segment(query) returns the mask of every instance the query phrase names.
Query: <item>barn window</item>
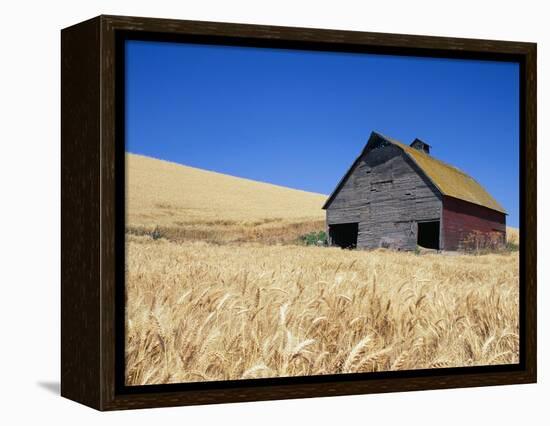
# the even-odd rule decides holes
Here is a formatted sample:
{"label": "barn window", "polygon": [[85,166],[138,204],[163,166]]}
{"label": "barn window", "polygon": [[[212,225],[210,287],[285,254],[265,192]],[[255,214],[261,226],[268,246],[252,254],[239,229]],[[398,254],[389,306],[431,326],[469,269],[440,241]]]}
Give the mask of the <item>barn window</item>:
{"label": "barn window", "polygon": [[343,248],[354,249],[357,245],[358,227],[358,223],[347,223],[345,224],[339,224],[329,225],[329,234],[331,245],[336,246]]}
{"label": "barn window", "polygon": [[432,221],[428,222],[418,222],[417,243],[418,245],[425,248],[439,250],[439,243],[440,221]]}

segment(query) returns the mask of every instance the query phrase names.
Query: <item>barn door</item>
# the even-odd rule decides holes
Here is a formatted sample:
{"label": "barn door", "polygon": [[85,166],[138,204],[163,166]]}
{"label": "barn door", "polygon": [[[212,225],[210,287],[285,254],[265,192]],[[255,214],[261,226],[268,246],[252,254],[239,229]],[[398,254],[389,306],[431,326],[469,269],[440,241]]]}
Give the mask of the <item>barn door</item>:
{"label": "barn door", "polygon": [[329,226],[329,233],[331,245],[349,249],[353,249],[357,247],[358,227],[359,224],[356,221],[355,223],[333,224]]}
{"label": "barn door", "polygon": [[422,247],[430,249],[434,249],[439,250],[440,234],[440,221],[431,221],[427,222],[418,222],[417,240],[417,244]]}

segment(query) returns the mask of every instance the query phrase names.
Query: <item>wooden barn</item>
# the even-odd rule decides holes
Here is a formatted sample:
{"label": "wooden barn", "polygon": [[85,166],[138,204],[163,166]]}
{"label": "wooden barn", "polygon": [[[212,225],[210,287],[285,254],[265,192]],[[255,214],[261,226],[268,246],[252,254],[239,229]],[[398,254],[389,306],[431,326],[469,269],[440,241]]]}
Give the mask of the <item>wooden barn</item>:
{"label": "wooden barn", "polygon": [[373,131],[363,150],[335,188],[323,207],[326,211],[327,232],[330,245],[346,248],[374,248],[383,247],[401,250],[414,250],[418,246],[440,250],[453,250],[500,246],[506,242],[506,213],[502,206],[475,180],[462,171],[431,156],[429,145],[417,139],[408,146]]}

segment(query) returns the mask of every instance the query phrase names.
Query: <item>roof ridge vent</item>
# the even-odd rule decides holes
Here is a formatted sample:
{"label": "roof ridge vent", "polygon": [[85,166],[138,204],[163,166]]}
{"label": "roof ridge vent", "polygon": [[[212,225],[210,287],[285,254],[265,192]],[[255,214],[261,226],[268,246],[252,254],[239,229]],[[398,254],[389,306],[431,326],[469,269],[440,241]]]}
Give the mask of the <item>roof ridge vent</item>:
{"label": "roof ridge vent", "polygon": [[417,138],[409,145],[413,148],[423,152],[427,154],[430,154],[430,150],[431,146],[423,141]]}

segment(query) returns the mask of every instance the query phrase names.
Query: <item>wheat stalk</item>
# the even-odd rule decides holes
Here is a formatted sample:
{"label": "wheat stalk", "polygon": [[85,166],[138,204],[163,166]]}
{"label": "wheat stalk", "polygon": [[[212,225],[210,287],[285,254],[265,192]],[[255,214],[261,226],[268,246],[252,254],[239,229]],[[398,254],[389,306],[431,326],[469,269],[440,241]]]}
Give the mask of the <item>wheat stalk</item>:
{"label": "wheat stalk", "polygon": [[353,347],[348,356],[344,362],[343,367],[343,372],[350,372],[352,365],[359,360],[368,347],[370,342],[372,341],[372,338],[369,334],[362,339]]}

